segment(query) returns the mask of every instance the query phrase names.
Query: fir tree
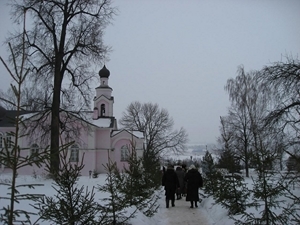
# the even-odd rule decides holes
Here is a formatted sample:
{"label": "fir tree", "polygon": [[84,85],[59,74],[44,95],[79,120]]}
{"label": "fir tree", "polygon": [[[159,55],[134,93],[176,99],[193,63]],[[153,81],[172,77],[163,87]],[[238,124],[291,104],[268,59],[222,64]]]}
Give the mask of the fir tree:
{"label": "fir tree", "polygon": [[[86,188],[77,184],[82,168],[84,167],[83,162],[83,157],[79,164],[73,164],[69,162],[67,155],[67,147],[66,145],[60,155],[61,167],[59,172],[53,176],[53,188],[55,191],[54,197],[50,196],[45,196],[37,201],[36,205],[36,209],[39,210],[40,219],[44,221],[50,221],[59,225],[87,225],[98,224],[96,219],[99,215],[101,213],[100,208],[94,198],[95,196],[94,187],[91,191]],[[50,174],[50,167],[48,163],[47,169]]]}
{"label": "fir tree", "polygon": [[128,165],[130,166],[124,168],[123,179],[124,177],[120,190],[123,194],[124,193],[130,204],[135,206],[147,216],[153,216],[157,211],[158,207],[157,203],[159,196],[155,194],[155,187],[147,186],[148,183],[146,179],[144,169],[142,165],[143,160],[142,158],[138,158],[136,152],[135,145],[131,145],[132,151],[131,149],[131,154],[128,160]]}
{"label": "fir tree", "polygon": [[238,159],[232,150],[228,149],[225,149],[221,151],[217,166],[220,168],[224,168],[228,170],[229,173],[236,173],[240,172],[241,168],[240,163]]}
{"label": "fir tree", "polygon": [[[289,224],[290,221],[289,216],[293,210],[289,204],[287,204],[285,200],[282,200],[281,196],[285,196],[287,192],[288,185],[287,187],[285,180],[280,176],[280,172],[273,169],[272,165],[276,159],[276,153],[262,149],[257,152],[254,159],[256,163],[256,168],[257,176],[253,180],[253,188],[250,190],[252,195],[252,201],[250,198],[249,205],[254,206],[258,214],[249,213],[245,211],[242,216],[242,221],[237,219],[237,224],[263,224],[270,225],[285,224]],[[277,212],[279,208],[281,211]]]}
{"label": "fir tree", "polygon": [[286,163],[287,169],[289,171],[294,171],[298,173],[300,173],[300,156],[298,155],[290,155]]}
{"label": "fir tree", "polygon": [[219,189],[214,195],[216,202],[220,204],[224,207],[228,209],[229,215],[234,215],[242,213],[246,210],[247,205],[247,201],[250,194],[248,188],[247,190],[246,184],[244,181],[243,177],[237,174],[232,174],[230,175],[226,175],[224,179],[220,180],[220,186],[223,187]]}
{"label": "fir tree", "polygon": [[204,192],[209,195],[212,195],[219,190],[219,181],[224,178],[222,176],[216,169],[216,167],[213,159],[211,154],[207,151],[206,152],[204,158],[203,156],[202,164],[202,168],[204,184]]}
{"label": "fir tree", "polygon": [[100,192],[108,193],[110,196],[101,199],[104,204],[102,205],[102,209],[105,213],[105,217],[101,221],[101,225],[124,225],[128,224],[129,220],[134,217],[137,210],[137,208],[132,210],[130,201],[124,193],[120,192],[120,188],[123,184],[125,179],[120,172],[117,167],[116,163],[110,162],[104,166],[107,172],[106,184],[97,186]]}
{"label": "fir tree", "polygon": [[157,189],[161,186],[161,177],[160,160],[158,156],[151,151],[144,151],[144,153],[142,159],[142,164],[144,171],[144,177],[147,187]]}

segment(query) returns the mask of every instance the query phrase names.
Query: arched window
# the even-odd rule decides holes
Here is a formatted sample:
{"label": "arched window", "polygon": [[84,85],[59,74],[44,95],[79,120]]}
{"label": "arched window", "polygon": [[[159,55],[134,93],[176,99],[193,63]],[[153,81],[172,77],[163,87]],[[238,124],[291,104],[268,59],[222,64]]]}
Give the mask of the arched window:
{"label": "arched window", "polygon": [[34,160],[36,160],[39,153],[39,146],[36,144],[34,144],[31,146],[30,153]]}
{"label": "arched window", "polygon": [[[0,151],[1,151],[5,148],[6,148],[11,151],[12,145],[13,141],[12,143],[12,137],[13,137],[11,133],[7,132],[4,134],[5,133],[0,133]],[[9,167],[9,165],[7,161],[6,160],[2,160],[0,163],[0,167]]]}
{"label": "arched window", "polygon": [[125,145],[124,144],[121,148],[121,161],[128,161],[129,157],[129,151],[127,146]]}
{"label": "arched window", "polygon": [[7,148],[12,148],[12,137],[11,133],[6,133],[6,140]]}
{"label": "arched window", "polygon": [[0,148],[5,148],[3,147],[7,146],[7,148],[12,148],[12,137],[13,137],[11,133],[7,132],[5,135],[2,133],[0,133]]}
{"label": "arched window", "polygon": [[75,144],[71,146],[70,158],[70,162],[78,162],[79,160],[79,148],[77,144]]}
{"label": "arched window", "polygon": [[101,116],[105,116],[105,104],[101,104]]}

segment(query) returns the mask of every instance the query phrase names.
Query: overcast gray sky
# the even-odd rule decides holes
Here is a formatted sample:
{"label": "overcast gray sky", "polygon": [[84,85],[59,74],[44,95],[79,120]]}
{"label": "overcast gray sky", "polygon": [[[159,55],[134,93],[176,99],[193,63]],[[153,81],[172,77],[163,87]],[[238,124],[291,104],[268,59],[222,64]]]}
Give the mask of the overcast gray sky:
{"label": "overcast gray sky", "polygon": [[[113,89],[113,96],[115,97],[114,114],[118,120],[127,106],[134,101],[158,103],[161,108],[166,108],[175,122],[175,128],[183,127],[187,130],[191,143],[214,143],[219,135],[219,117],[226,115],[229,104],[228,95],[224,90],[227,79],[235,77],[238,66],[244,65],[246,71],[253,70],[258,70],[272,62],[284,60],[285,55],[297,57],[300,51],[300,0],[153,0],[114,0],[114,4],[119,11],[112,24],[105,31],[105,43],[111,46],[113,51],[109,55],[110,60],[105,63],[111,73],[109,84]],[[0,38],[1,44],[11,28],[8,11],[4,4],[5,0],[0,0]],[[6,90],[9,85],[10,79],[1,64],[0,66],[1,78],[0,89]],[[6,56],[5,47],[1,45],[0,56]],[[96,66],[101,69],[103,62]]]}

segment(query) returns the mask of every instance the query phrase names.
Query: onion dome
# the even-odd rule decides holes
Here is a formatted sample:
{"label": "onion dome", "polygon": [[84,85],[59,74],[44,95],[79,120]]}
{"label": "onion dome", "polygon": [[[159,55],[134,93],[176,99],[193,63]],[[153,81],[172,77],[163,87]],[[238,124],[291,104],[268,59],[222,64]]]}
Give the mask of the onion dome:
{"label": "onion dome", "polygon": [[99,71],[99,74],[100,78],[108,78],[110,76],[110,72],[105,66],[104,64],[103,68]]}
{"label": "onion dome", "polygon": [[6,114],[6,109],[0,105],[0,120],[4,118]]}

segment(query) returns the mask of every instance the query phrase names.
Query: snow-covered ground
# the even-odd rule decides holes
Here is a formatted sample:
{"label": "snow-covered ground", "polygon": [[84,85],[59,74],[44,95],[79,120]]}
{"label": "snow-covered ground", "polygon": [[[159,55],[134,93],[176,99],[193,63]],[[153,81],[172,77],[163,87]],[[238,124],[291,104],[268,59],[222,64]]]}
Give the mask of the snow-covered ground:
{"label": "snow-covered ground", "polygon": [[[175,201],[175,207],[165,208],[163,187],[159,193],[161,197],[159,201],[160,206],[156,215],[150,218],[145,216],[139,211],[134,218],[129,222],[133,225],[151,225],[158,224],[156,225],[177,224],[200,224],[194,222],[197,221],[204,225],[231,224],[230,220],[227,224],[227,220],[226,211],[219,206],[212,206],[212,200],[208,199],[203,200],[198,208],[191,209],[189,208],[190,204],[183,199]],[[32,189],[24,188],[19,190],[24,193],[37,193],[44,194],[48,196],[53,196],[55,192],[54,191],[51,180],[47,180],[41,177],[34,178],[31,176],[20,176],[16,179],[18,184],[45,184],[43,186]],[[100,174],[98,178],[80,177],[78,182],[79,186],[84,185],[90,188],[99,184],[103,184],[105,181],[106,175]],[[25,201],[21,201],[17,208],[23,209],[34,212],[34,209],[30,210],[29,202]],[[8,174],[0,174],[0,182],[10,182],[11,178]],[[8,191],[6,186],[0,185],[0,193],[3,198]],[[102,192],[96,192],[95,199],[99,200],[105,197]],[[0,206],[1,209],[8,204],[8,201],[0,199]],[[43,225],[50,225],[50,222],[42,222]],[[32,223],[37,219],[34,215],[32,218]]]}
{"label": "snow-covered ground", "polygon": [[[214,202],[213,198],[203,198],[198,208],[191,209],[189,208],[190,204],[183,199],[175,201],[175,207],[166,208],[165,204],[163,186],[159,192],[160,198],[158,202],[160,206],[157,213],[151,218],[147,217],[141,212],[138,211],[135,218],[131,219],[130,223],[133,225],[174,225],[178,224],[191,225],[197,224],[208,225],[233,225],[234,221],[228,217],[226,209],[222,208],[222,206]],[[24,193],[37,193],[44,194],[48,196],[53,196],[55,192],[52,186],[53,185],[51,180],[47,180],[40,176],[35,177],[29,176],[20,176],[16,179],[18,184],[44,184],[44,186],[33,189],[24,188],[20,190]],[[91,178],[83,176],[79,178],[78,185],[80,186],[85,185],[91,190],[93,186],[101,185],[105,183],[106,175],[101,173],[98,178]],[[204,155],[206,151],[194,151],[194,149],[190,149],[183,155],[179,156],[175,156],[172,158],[182,159],[193,158],[193,159],[197,158],[201,159]],[[0,183],[5,183],[10,182],[11,179],[9,175],[0,173]],[[23,200],[18,206],[18,208],[29,210],[29,203]],[[7,192],[7,186],[0,185],[0,194],[2,198]],[[95,199],[100,201],[105,197],[105,194],[96,191]],[[0,198],[0,210],[9,203],[8,202]],[[295,188],[295,194],[300,197],[300,188],[298,184]],[[245,178],[245,182],[251,186],[252,182],[252,178]],[[254,209],[250,209],[249,212],[255,214],[259,213]],[[48,222],[38,223],[44,225],[49,225],[52,224]],[[33,217],[31,222],[33,222],[38,218]],[[249,175],[255,176],[254,173]]]}
{"label": "snow-covered ground", "polygon": [[[233,225],[234,221],[227,216],[227,210],[216,204],[212,198],[204,198],[197,208],[191,209],[189,208],[190,204],[183,199],[175,201],[175,207],[166,208],[165,205],[163,188],[159,191],[160,197],[159,202],[160,206],[157,213],[151,218],[147,217],[141,212],[138,211],[135,218],[131,219],[130,223],[133,225],[165,225],[170,224],[174,225],[179,224],[191,225],[195,224],[210,225]],[[22,193],[35,193],[44,194],[48,196],[53,196],[55,192],[52,186],[53,185],[51,180],[44,179],[43,177],[21,176],[17,178],[17,184],[45,184],[43,186],[32,189],[25,188],[19,189]],[[79,187],[83,185],[89,187],[89,191],[94,186],[104,184],[106,178],[106,174],[100,174],[98,178],[80,177],[78,183]],[[8,174],[0,174],[0,183],[5,183],[10,182],[11,178]],[[21,201],[17,207],[29,211],[30,209],[29,203],[25,201]],[[0,184],[0,189],[1,197],[4,197],[8,191],[6,186]],[[100,201],[106,195],[100,192],[96,192],[95,199]],[[1,199],[0,202],[0,209],[7,205],[8,201]],[[300,195],[300,188],[297,186],[295,191],[298,196]],[[42,222],[41,225],[50,225],[50,222]],[[31,221],[34,222],[37,218],[33,216]],[[251,182],[251,179],[247,177],[246,182]],[[31,212],[34,212],[33,208]]]}

